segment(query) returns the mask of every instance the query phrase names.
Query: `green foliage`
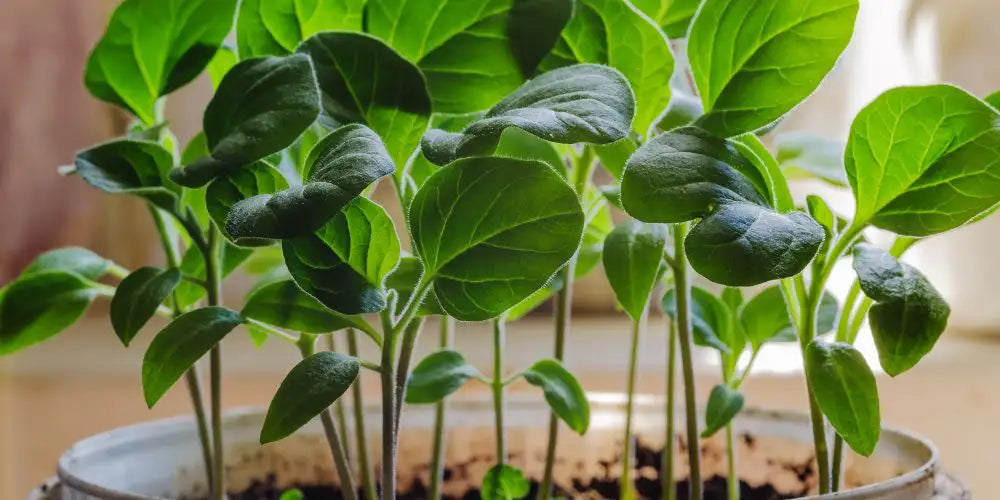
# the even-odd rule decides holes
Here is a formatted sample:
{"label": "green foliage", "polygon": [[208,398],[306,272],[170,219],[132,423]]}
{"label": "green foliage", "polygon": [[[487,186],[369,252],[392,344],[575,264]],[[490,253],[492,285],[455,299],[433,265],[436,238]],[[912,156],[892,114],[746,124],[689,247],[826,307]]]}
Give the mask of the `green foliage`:
{"label": "green foliage", "polygon": [[586,433],[590,422],[590,410],[588,401],[582,387],[576,379],[559,361],[552,359],[543,359],[535,363],[522,373],[526,381],[543,389],[545,400],[553,411],[557,415],[574,431],[582,435]]}
{"label": "green foliage", "polygon": [[[265,246],[273,242],[265,237],[258,237],[256,232],[239,231],[243,228],[235,223],[231,229],[227,224],[229,215],[234,207],[241,208],[250,200],[267,199],[271,194],[288,189],[288,182],[278,170],[264,161],[258,161],[246,167],[227,171],[215,179],[207,186],[205,194],[206,210],[215,224],[229,240],[242,246]],[[272,220],[260,216],[259,224],[263,225]],[[242,220],[239,216],[234,215],[234,220]]]}
{"label": "green foliage", "polygon": [[43,341],[61,332],[71,325],[86,311],[98,292],[93,282],[71,271],[51,268],[25,274],[3,288],[0,295],[0,355],[12,353]]}
{"label": "green foliage", "polygon": [[[772,341],[793,341],[797,338],[796,333],[796,328],[791,319],[784,296],[778,286],[773,286],[763,290],[750,299],[740,310],[739,319],[746,334],[754,350],[759,349],[764,343]],[[828,292],[824,292],[820,305],[817,317],[817,334],[824,334],[833,330],[839,315],[840,306],[835,297]]]}
{"label": "green foliage", "polygon": [[489,469],[484,477],[480,490],[482,500],[516,500],[528,496],[530,489],[530,483],[520,470],[510,465],[498,464]]}
{"label": "green foliage", "polygon": [[264,444],[280,440],[290,435],[329,407],[345,393],[358,377],[360,370],[360,362],[355,358],[328,351],[323,351],[310,355],[295,365],[282,382],[270,404],[260,434],[260,442]]}
{"label": "green foliage", "polygon": [[[393,314],[401,314],[403,308],[410,299],[423,273],[423,266],[419,258],[409,255],[405,255],[400,258],[398,266],[386,277],[385,284],[387,288],[397,292],[396,309]],[[418,308],[418,315],[421,316],[445,314],[437,300],[433,294],[428,294]]]}
{"label": "green foliage", "polygon": [[49,270],[60,270],[74,273],[89,280],[96,280],[104,276],[112,266],[111,261],[100,256],[88,249],[80,247],[65,247],[42,253],[22,271],[22,275]]}
{"label": "green foliage", "polygon": [[820,340],[812,340],[805,351],[805,370],[818,405],[836,431],[852,449],[864,456],[871,456],[878,441],[881,428],[878,396],[874,375],[861,354],[851,345],[839,342],[832,343]]}
{"label": "green foliage", "polygon": [[[189,246],[182,257],[180,268],[183,275],[202,281],[206,280],[205,271],[205,260],[197,246]],[[235,246],[227,242],[222,245],[221,254],[223,279],[234,271],[251,256],[252,250]],[[175,296],[182,309],[188,308],[207,295],[206,288],[199,283],[184,280],[176,287]]]}
{"label": "green foliage", "polygon": [[280,56],[292,53],[303,40],[321,31],[344,30],[360,30],[362,26],[362,18],[365,0],[243,0],[240,6],[236,29],[239,54],[242,59],[269,55]]}
{"label": "green foliage", "polygon": [[446,349],[435,352],[429,355],[418,364],[408,378],[406,386],[406,402],[417,404],[438,402],[457,390],[468,380],[481,377],[479,373],[473,366],[467,364],[463,356],[457,351]]}
{"label": "green foliage", "polygon": [[248,296],[241,312],[242,316],[260,321],[272,325],[294,331],[312,334],[328,333],[351,327],[367,331],[371,328],[364,319],[358,316],[351,316],[338,313],[326,307],[316,299],[304,292],[289,278],[268,283],[253,290]]}
{"label": "green foliage", "polygon": [[302,491],[298,489],[292,489],[283,491],[278,500],[305,500],[305,497]]}
{"label": "green foliage", "polygon": [[603,255],[604,270],[618,301],[633,321],[639,321],[647,307],[650,295],[659,278],[668,235],[666,226],[661,224],[646,224],[631,219],[620,224],[608,234],[604,244]]}
{"label": "green foliage", "polygon": [[119,284],[111,301],[110,310],[111,323],[116,334],[126,347],[140,330],[156,312],[157,308],[168,298],[181,280],[181,272],[175,268],[165,270],[154,267],[143,267],[131,273]]}
{"label": "green foliage", "polygon": [[638,7],[661,27],[666,35],[672,39],[686,37],[689,25],[697,10],[701,0],[635,0],[631,2]]}
{"label": "green foliage", "polygon": [[[697,287],[691,287],[691,311],[690,315],[694,344],[713,348],[724,354],[729,354],[733,353],[729,344],[736,342],[726,342],[732,339],[732,318],[728,306],[724,302],[707,290]],[[676,320],[676,291],[672,289],[667,291],[662,300],[663,311],[674,321]]]}
{"label": "green foliage", "polygon": [[774,141],[777,148],[777,160],[788,177],[816,178],[838,187],[848,186],[848,182],[844,166],[843,143],[829,140],[817,135],[802,133],[779,134]]}
{"label": "green foliage", "polygon": [[737,391],[724,384],[720,384],[714,386],[710,394],[705,413],[705,427],[700,435],[703,439],[711,436],[730,423],[743,407],[744,403],[744,396]]}
{"label": "green foliage", "polygon": [[171,211],[175,210],[179,188],[169,180],[168,173],[173,165],[173,155],[158,143],[148,141],[125,139],[119,139],[100,144],[78,153],[75,159],[76,170],[82,179],[92,186],[104,192],[114,194],[129,194],[141,197],[166,210]]}

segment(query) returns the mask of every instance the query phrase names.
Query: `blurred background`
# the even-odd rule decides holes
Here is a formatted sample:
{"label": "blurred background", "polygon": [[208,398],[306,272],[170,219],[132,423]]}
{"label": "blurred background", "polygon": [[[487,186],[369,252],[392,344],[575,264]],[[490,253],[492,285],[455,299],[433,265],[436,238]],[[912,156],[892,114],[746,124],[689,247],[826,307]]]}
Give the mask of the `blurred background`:
{"label": "blurred background", "polygon": [[[138,200],[103,195],[77,179],[58,176],[56,166],[70,163],[76,150],[122,133],[128,117],[91,97],[81,84],[85,60],[116,3],[112,0],[3,0],[0,30],[0,285],[12,279],[38,252],[65,245],[87,246],[129,268],[163,259],[147,211]],[[887,423],[926,435],[938,444],[946,466],[969,483],[978,498],[1000,498],[1000,486],[994,478],[997,459],[992,446],[1000,442],[1000,396],[995,386],[1000,380],[1000,308],[996,304],[1000,267],[994,264],[1000,216],[920,243],[906,258],[927,274],[952,305],[950,327],[934,352],[914,370],[897,379],[879,375],[883,417]],[[138,377],[142,354],[153,326],[129,349],[123,349],[109,328],[106,302],[97,301],[86,320],[53,341],[0,360],[0,498],[18,499],[54,471],[56,458],[75,440],[116,426],[188,412],[184,391],[174,390],[153,411],[144,408]],[[1000,69],[997,0],[862,0],[854,38],[841,62],[817,93],[783,122],[777,133],[810,132],[843,142],[855,112],[890,86],[947,81],[983,96],[1000,89]],[[590,391],[622,391],[629,330],[623,317],[614,313],[614,300],[601,272],[595,272],[576,287],[576,316],[568,362]],[[226,340],[226,406],[266,404],[296,355],[288,346],[269,345],[257,350],[245,336],[235,335]],[[745,388],[749,405],[805,410],[805,397],[797,349],[778,345],[764,352]],[[202,80],[171,96],[166,115],[182,144],[197,132],[212,88]],[[511,366],[523,366],[551,347],[549,316],[541,314],[510,326]],[[663,392],[665,335],[662,318],[655,317],[645,341],[641,390],[658,395]],[[481,325],[460,325],[457,344],[476,364],[489,366],[489,335]],[[815,181],[802,181],[793,186],[798,196],[820,191],[844,215],[852,211],[850,193]],[[706,352],[699,359],[699,391],[704,398],[719,372]],[[226,291],[235,303],[251,282],[236,276]],[[846,264],[831,285],[841,295],[852,277]],[[869,336],[860,341],[875,367],[877,363]]]}

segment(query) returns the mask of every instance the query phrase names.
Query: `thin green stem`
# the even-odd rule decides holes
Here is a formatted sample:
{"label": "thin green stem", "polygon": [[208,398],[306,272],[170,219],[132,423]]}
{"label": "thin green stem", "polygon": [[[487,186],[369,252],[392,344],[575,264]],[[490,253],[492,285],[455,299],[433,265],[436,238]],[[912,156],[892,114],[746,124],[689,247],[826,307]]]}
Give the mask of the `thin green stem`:
{"label": "thin green stem", "polygon": [[851,321],[855,315],[855,311],[861,292],[859,280],[855,280],[852,285],[845,299],[841,314],[838,320],[838,324],[835,339],[842,342],[846,341],[850,327]]}
{"label": "thin green stem", "polygon": [[665,442],[662,457],[661,483],[662,487],[661,500],[676,500],[676,488],[674,476],[675,422],[676,364],[677,331],[675,322],[670,320],[668,329],[666,389],[665,434]]}
{"label": "thin green stem", "polygon": [[[222,424],[221,385],[221,346],[217,344],[210,350],[210,395],[212,415],[211,420],[213,447],[213,476],[217,487],[214,492],[214,500],[224,500],[226,485],[225,477],[223,431]],[[222,282],[220,233],[213,224],[210,229],[207,245],[207,253],[204,254],[208,298],[208,304],[212,306],[221,306],[222,297],[221,288]]]}
{"label": "thin green stem", "polygon": [[734,437],[732,425],[730,422],[725,427],[726,452],[727,468],[727,482],[728,500],[740,500],[740,481],[737,475]]}
{"label": "thin green stem", "polygon": [[690,474],[690,499],[702,500],[702,486],[699,438],[695,392],[695,386],[692,356],[692,340],[690,310],[690,286],[687,273],[688,268],[687,259],[684,249],[684,241],[690,224],[685,222],[674,225],[675,258],[678,265],[674,272],[677,326],[684,383],[687,445]]}
{"label": "thin green stem", "polygon": [[[347,462],[350,463],[354,460],[351,455],[351,451],[349,439],[350,434],[348,429],[346,409],[342,399],[338,399],[333,405],[332,409],[336,419],[337,429],[340,435],[344,437],[344,445],[346,452]],[[326,335],[327,346],[329,351],[334,352],[338,352],[337,343],[334,335]],[[359,356],[353,356],[357,358]]]}
{"label": "thin green stem", "polygon": [[[566,339],[570,326],[575,257],[561,270],[563,286],[557,294],[555,321],[555,338],[554,355],[557,360],[563,361],[564,357]],[[559,427],[559,421],[556,413],[550,412],[545,464],[537,500],[547,500],[551,498],[554,482],[554,468]]]}
{"label": "thin green stem", "polygon": [[752,353],[747,365],[740,376],[733,382],[729,385],[734,389],[738,389],[742,384],[751,371],[752,368],[758,356],[760,349],[755,349]]}
{"label": "thin green stem", "polygon": [[622,458],[622,470],[619,483],[620,497],[624,500],[633,500],[637,497],[633,481],[633,472],[634,438],[632,430],[632,424],[635,401],[635,391],[638,375],[638,364],[639,346],[647,315],[648,307],[648,302],[640,317],[633,320],[630,351],[628,362],[628,373],[626,395],[626,406]]}
{"label": "thin green stem", "polygon": [[493,377],[491,381],[494,408],[495,426],[495,444],[496,462],[499,466],[506,462],[506,444],[504,428],[505,393],[503,382],[503,374],[504,352],[506,341],[506,321],[502,316],[494,319],[493,324]]}
{"label": "thin green stem", "polygon": [[833,457],[831,486],[832,492],[838,492],[841,488],[842,477],[843,451],[844,442],[842,437],[838,434],[835,434],[833,448]]}
{"label": "thin green stem", "polygon": [[865,297],[861,302],[856,309],[848,331],[847,336],[844,341],[851,344],[855,342],[857,337],[864,322],[866,316],[873,303],[872,299]]}
{"label": "thin green stem", "polygon": [[[429,498],[433,500],[441,499],[444,468],[445,431],[447,406],[446,398],[436,403],[435,412],[433,446],[430,471]],[[454,328],[455,323],[454,319],[448,316],[441,316],[439,330],[439,348],[444,349],[448,348],[453,344]]]}
{"label": "thin green stem", "polygon": [[405,326],[401,342],[399,358],[397,366],[396,395],[396,403],[397,409],[395,425],[396,433],[398,430],[401,416],[406,385],[413,354],[423,323],[423,318],[416,318]]}
{"label": "thin green stem", "polygon": [[[360,375],[352,387],[354,428],[358,462],[362,478],[363,493],[365,500],[375,500],[377,496],[372,465],[369,456],[365,423],[363,392]],[[348,329],[347,335],[348,347],[348,352],[351,356],[358,357],[359,353],[357,334],[354,329]]]}

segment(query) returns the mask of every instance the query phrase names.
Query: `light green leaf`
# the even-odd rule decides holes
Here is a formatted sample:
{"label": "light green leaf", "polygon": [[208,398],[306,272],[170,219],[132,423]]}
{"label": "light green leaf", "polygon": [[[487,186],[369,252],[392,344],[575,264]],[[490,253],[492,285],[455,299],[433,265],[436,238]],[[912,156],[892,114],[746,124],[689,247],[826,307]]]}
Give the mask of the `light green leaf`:
{"label": "light green leaf", "polygon": [[856,201],[855,226],[867,222],[902,235],[925,236],[953,229],[970,221],[1000,203],[1000,112],[959,88],[945,85],[902,87],[886,91],[858,113],[852,125],[845,155],[845,167]]}
{"label": "light green leaf", "polygon": [[[754,350],[758,349],[765,343],[771,341],[794,341],[797,337],[797,330],[794,326],[782,293],[779,287],[776,285],[763,290],[749,300],[740,311],[739,319],[746,334],[749,339]],[[840,309],[837,299],[829,292],[824,291],[817,317],[817,334],[821,335],[832,331],[839,315]]]}
{"label": "light green leaf", "polygon": [[626,137],[610,144],[598,145],[592,146],[603,167],[616,179],[620,179],[622,175],[625,165],[629,157],[634,153],[638,146],[635,140],[629,137]]}
{"label": "light green leaf", "polygon": [[305,497],[302,491],[298,489],[290,489],[282,492],[278,500],[305,500]]}
{"label": "light green leaf", "polygon": [[295,365],[282,382],[270,404],[261,430],[260,441],[263,445],[289,436],[329,407],[347,391],[358,377],[360,370],[360,363],[358,359],[329,351],[323,351],[310,355]]}
{"label": "light green leaf", "polygon": [[[368,126],[382,138],[394,165],[404,166],[417,147],[427,127],[432,108],[425,82],[420,70],[380,40],[361,33],[337,32],[325,32],[310,37],[297,50],[312,58],[322,95],[323,118],[328,126],[337,127],[350,123],[360,123]],[[401,167],[396,173],[400,177],[403,172]]]}
{"label": "light green leaf", "polygon": [[[222,274],[224,278],[230,274],[254,252],[254,250],[238,247],[233,245],[226,240],[222,246]],[[180,268],[183,274],[201,280],[205,279],[205,266],[204,258],[196,246],[189,246],[182,257]],[[175,297],[182,308],[186,308],[195,303],[206,295],[206,289],[198,284],[185,280],[178,285],[175,292]]]}
{"label": "light green leaf", "polygon": [[577,380],[559,361],[552,359],[543,359],[535,363],[523,373],[525,380],[531,384],[542,388],[546,401],[555,414],[559,416],[571,429],[581,435],[585,434],[589,427],[590,419],[590,410],[588,401],[582,387]]}
{"label": "light green leaf", "polygon": [[409,375],[406,386],[406,402],[414,404],[433,403],[440,401],[457,390],[469,380],[480,376],[479,372],[465,361],[464,357],[457,351],[445,349],[432,353],[422,360]]}
{"label": "light green leaf", "polygon": [[114,10],[105,33],[88,58],[84,81],[87,89],[97,98],[129,109],[147,125],[151,125],[157,121],[155,109],[157,98],[173,91],[194,79],[208,65],[232,27],[237,0],[125,0]]}
{"label": "light green leaf", "polygon": [[724,384],[715,385],[710,394],[705,413],[705,427],[701,434],[701,438],[708,438],[727,425],[728,425],[744,406],[744,397],[736,390]]}
{"label": "light green leaf", "polygon": [[72,272],[56,269],[47,269],[26,274],[5,286],[0,294],[0,355],[12,353],[48,339],[69,327],[84,313],[97,294],[92,282]]}
{"label": "light green leaf", "polygon": [[678,38],[684,38],[687,34],[688,27],[699,5],[700,0],[633,0],[634,4],[647,15],[655,21],[671,39]]}
{"label": "light green leaf", "polygon": [[417,64],[426,78],[436,113],[462,113],[487,109],[534,74],[539,63],[552,48],[570,17],[573,7],[572,0],[484,0],[475,2],[451,0],[368,0],[366,31],[384,40],[405,58]]}
{"label": "light green leaf", "polygon": [[126,347],[140,330],[155,313],[157,309],[170,295],[181,280],[180,270],[173,268],[164,270],[154,267],[142,267],[125,277],[118,286],[110,303],[110,314],[112,326],[116,334]]}
{"label": "light green leaf", "polygon": [[179,188],[170,181],[167,174],[173,166],[173,157],[171,153],[156,142],[125,139],[116,139],[80,152],[76,155],[75,164],[78,174],[90,185],[104,192],[114,194],[129,194],[141,197],[158,206],[167,210],[175,210]]}
{"label": "light green leaf", "polygon": [[502,132],[508,127],[516,127],[551,142],[567,144],[584,143],[604,144],[614,142],[628,135],[635,112],[635,99],[627,81],[621,73],[609,67],[593,64],[580,64],[548,71],[527,82],[492,108],[482,117],[468,124],[461,133],[451,133],[436,129],[430,130],[421,143],[421,148],[427,159],[438,165],[445,165],[459,158],[491,153],[496,147]]}
{"label": "light green leaf", "polygon": [[720,136],[727,137],[753,131],[776,121],[811,94],[834,66],[851,37],[858,8],[858,0],[801,0],[794,2],[783,0],[704,0],[690,28],[688,39],[688,54],[693,74],[706,114],[697,122],[700,126]]}
{"label": "light green leaf", "polygon": [[[693,339],[696,345],[713,348],[724,354],[731,354],[731,348],[725,340],[731,338],[730,331],[732,326],[729,308],[720,299],[707,290],[697,287],[691,287],[690,317]],[[676,321],[676,293],[675,288],[667,291],[662,300],[662,307],[664,312],[672,321]]]}
{"label": "light green leaf", "polygon": [[237,62],[237,55],[232,49],[226,46],[222,46],[217,51],[209,63],[207,69],[212,83],[213,89],[217,89],[222,80],[227,73]]}
{"label": "light green leaf", "polygon": [[71,272],[90,280],[96,280],[104,276],[113,263],[88,249],[80,247],[65,247],[42,253],[22,271],[22,275],[49,270],[58,270]]}
{"label": "light green leaf", "polygon": [[853,266],[858,275],[861,288],[867,296],[876,301],[869,311],[869,320],[882,368],[891,376],[896,376],[911,368],[930,351],[946,327],[951,308],[922,273],[908,264],[898,261],[887,252],[868,244],[862,243],[855,245]]}
{"label": "light green leaf", "polygon": [[[665,114],[660,119],[656,125],[659,130],[666,131],[679,127],[691,125],[705,113],[701,102],[698,97],[683,89],[673,88],[670,103]],[[675,79],[679,71],[684,72],[679,67],[675,71]]]}
{"label": "light green leaf", "polygon": [[343,315],[327,308],[317,300],[304,292],[289,278],[268,283],[253,290],[247,298],[241,313],[244,317],[254,319],[278,327],[294,331],[313,334],[323,334],[351,327],[366,331],[372,329],[362,317]]}
{"label": "light green leaf", "polygon": [[650,295],[658,280],[668,235],[666,226],[661,224],[647,224],[633,220],[627,220],[618,225],[605,239],[603,251],[603,261],[605,273],[618,301],[633,321],[639,321],[648,304]]}
{"label": "light green leaf", "polygon": [[253,57],[272,55],[280,56],[292,53],[303,40],[321,31],[342,30],[361,31],[365,0],[242,0],[239,11],[236,34],[238,49],[242,59]]}
{"label": "light green leaf", "polygon": [[985,101],[996,109],[1000,110],[1000,90],[991,94],[984,98]]}
{"label": "light green leaf", "polygon": [[207,211],[216,225],[227,238],[240,246],[264,246],[273,242],[267,238],[248,236],[239,232],[235,234],[227,227],[227,219],[235,206],[241,206],[246,200],[275,193],[288,188],[288,182],[278,170],[263,161],[258,161],[246,167],[227,171],[215,179],[207,186],[205,196]]}
{"label": "light green leaf", "polygon": [[521,471],[513,466],[502,464],[498,464],[489,469],[484,477],[480,490],[482,500],[515,500],[526,497],[530,491],[530,484]]}
{"label": "light green leaf", "polygon": [[775,144],[777,148],[777,160],[788,177],[811,177],[819,179],[836,186],[847,186],[848,182],[844,166],[844,144],[839,142],[830,140],[817,135],[805,133],[786,133],[778,135],[775,139]]}
{"label": "light green leaf", "polygon": [[176,383],[184,373],[237,326],[243,323],[244,319],[236,312],[223,307],[211,306],[194,310],[177,317],[158,333],[145,353],[142,366],[142,384],[147,405],[152,408],[168,389]]}
{"label": "light green leaf", "polygon": [[416,252],[422,259],[428,279],[432,279],[434,293],[446,312],[457,319],[471,321],[496,317],[543,286],[576,252],[583,234],[584,215],[575,192],[553,169],[538,161],[486,157],[459,160],[435,173],[415,195],[410,208],[410,225]]}
{"label": "light green leaf", "polygon": [[880,431],[880,418],[878,394],[874,375],[859,351],[849,344],[838,342],[831,343],[816,339],[810,342],[805,352],[805,370],[818,405],[836,431],[854,451],[864,456],[870,456],[878,443]]}

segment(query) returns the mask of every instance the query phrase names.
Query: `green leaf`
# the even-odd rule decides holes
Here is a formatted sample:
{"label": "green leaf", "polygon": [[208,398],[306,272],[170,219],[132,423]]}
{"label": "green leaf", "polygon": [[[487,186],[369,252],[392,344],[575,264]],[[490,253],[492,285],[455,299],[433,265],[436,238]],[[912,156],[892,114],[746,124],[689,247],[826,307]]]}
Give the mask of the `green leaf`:
{"label": "green leaf", "polygon": [[410,208],[410,225],[416,252],[423,261],[427,278],[432,280],[435,295],[448,315],[464,321],[485,320],[499,315],[543,286],[576,252],[583,234],[584,215],[575,192],[553,169],[538,161],[483,157],[459,160],[435,173],[415,195]]}
{"label": "green leaf", "polygon": [[105,32],[88,59],[84,79],[87,88],[96,98],[127,108],[149,126],[157,121],[155,109],[157,99],[190,82],[207,66],[232,27],[237,0],[125,0],[114,11]]}
{"label": "green leaf", "polygon": [[223,307],[210,306],[191,311],[176,318],[156,335],[145,354],[142,366],[142,384],[147,405],[152,408],[168,389],[176,383],[185,372],[224,338],[233,329],[245,321],[237,312]]}
{"label": "green leaf", "polygon": [[283,239],[307,235],[319,229],[338,213],[367,187],[382,177],[393,173],[394,166],[381,140],[371,129],[359,124],[351,124],[342,127],[320,140],[309,153],[303,174],[305,184],[285,189],[259,190],[255,193],[245,192],[245,196],[233,204],[226,220],[226,229],[237,241],[265,239]]}
{"label": "green leaf", "polygon": [[563,288],[564,283],[558,272],[546,285],[516,304],[503,315],[507,322],[514,322],[519,320],[536,309],[550,299],[550,298]]}
{"label": "green leaf", "polygon": [[658,280],[668,235],[666,226],[661,224],[647,224],[633,220],[627,220],[617,226],[606,238],[603,250],[603,261],[605,273],[618,301],[633,321],[639,321],[648,304],[650,295]]}
{"label": "green leaf", "polygon": [[931,350],[947,325],[950,307],[922,273],[908,264],[898,261],[887,252],[868,244],[855,244],[853,265],[864,293],[876,302],[869,311],[869,320],[882,368],[891,376],[896,376],[911,368]]}
{"label": "green leaf", "polygon": [[180,282],[181,272],[175,268],[165,270],[154,267],[143,267],[131,273],[119,284],[111,301],[110,308],[111,323],[116,334],[126,347],[140,330],[155,313],[160,304],[164,302]]}
{"label": "green leaf", "polygon": [[86,310],[97,294],[92,282],[72,272],[56,269],[48,269],[25,274],[2,289],[0,297],[0,355],[12,353],[43,341],[61,332],[74,323]]}
{"label": "green leaf", "polygon": [[[401,257],[398,265],[390,274],[386,276],[385,283],[386,288],[396,291],[397,295],[395,311],[393,313],[397,315],[401,314],[403,308],[409,301],[418,283],[419,279],[424,273],[423,266],[419,259],[408,254]],[[433,293],[428,295],[420,305],[417,315],[421,316],[445,314]]]}
{"label": "green leaf", "polygon": [[704,0],[690,28],[688,39],[688,54],[693,74],[706,114],[697,122],[700,126],[720,136],[727,137],[753,131],[776,121],[811,94],[834,66],[852,36],[854,23],[858,8],[858,0],[801,0],[793,3],[783,0]]}
{"label": "green leaf", "polygon": [[[754,350],[758,349],[765,343],[771,341],[794,341],[797,337],[797,330],[793,323],[783,296],[779,287],[776,285],[763,290],[748,301],[740,311],[739,319]],[[817,334],[823,335],[833,330],[839,315],[840,307],[836,298],[828,292],[824,291],[817,317]]]}
{"label": "green leaf", "polygon": [[574,271],[575,278],[583,277],[593,270],[601,261],[606,237],[614,228],[614,222],[608,207],[608,203],[603,194],[589,185],[583,196],[582,202],[585,212],[585,225],[583,239],[577,255]]}
{"label": "green leaf", "polygon": [[482,117],[468,124],[461,133],[451,133],[436,129],[430,130],[421,143],[421,148],[427,159],[438,165],[445,165],[459,158],[493,152],[503,132],[508,127],[516,127],[551,142],[567,144],[584,143],[608,144],[627,136],[635,113],[635,99],[627,81],[621,73],[609,67],[593,64],[579,64],[548,71],[527,82],[492,108]]}
{"label": "green leaf", "polygon": [[302,41],[319,32],[337,30],[361,31],[365,0],[242,0],[237,20],[236,39],[241,58],[275,55],[280,56],[292,53]]}
{"label": "green leaf", "polygon": [[460,388],[466,381],[480,376],[479,372],[465,361],[464,357],[457,351],[445,349],[432,353],[422,360],[409,375],[406,386],[406,402],[415,404],[432,403],[440,401]]}
{"label": "green leaf", "polygon": [[629,2],[620,0],[577,0],[573,18],[563,31],[560,40],[541,66],[543,70],[579,63],[605,64],[619,70],[627,79],[635,95],[635,117],[631,127],[642,137],[646,137],[657,120],[664,112],[670,102],[671,90],[669,83],[674,67],[674,58],[667,38],[652,19],[644,15]]}
{"label": "green leaf", "polygon": [[260,442],[264,444],[280,440],[292,434],[330,406],[347,391],[358,377],[360,370],[360,361],[356,358],[328,351],[323,351],[310,355],[295,365],[282,382],[269,406],[260,435]]}
{"label": "green leaf", "polygon": [[[223,78],[228,72],[237,62],[237,55],[232,49],[226,46],[222,46],[218,50],[209,63],[207,69],[212,82],[213,90],[217,89]],[[199,133],[202,137],[204,133]]]}
{"label": "green leaf", "polygon": [[386,41],[403,57],[417,64],[426,78],[436,113],[464,113],[488,108],[533,75],[540,61],[549,53],[570,17],[574,6],[572,0],[497,0],[474,2],[458,2],[447,0],[368,0],[366,31]]}
{"label": "green leaf", "polygon": [[1000,90],[991,94],[984,98],[986,102],[996,109],[1000,110]]}
{"label": "green leaf", "polygon": [[724,384],[719,384],[714,386],[710,394],[705,413],[705,427],[701,434],[701,438],[708,438],[727,425],[728,425],[744,406],[744,397],[736,390]]}
{"label": "green leaf", "polygon": [[[254,250],[237,247],[227,241],[222,244],[222,274],[224,278],[229,275],[254,252]],[[196,246],[189,246],[182,257],[180,268],[184,275],[204,280],[205,276],[204,258]],[[174,295],[182,308],[187,308],[205,296],[207,292],[203,286],[185,280],[178,285]]]}
{"label": "green leaf", "polygon": [[240,207],[250,199],[258,199],[288,188],[288,182],[277,169],[262,161],[258,161],[246,167],[227,171],[215,179],[207,186],[205,196],[207,210],[211,218],[227,238],[240,246],[263,246],[273,242],[265,237],[258,237],[232,231],[227,226],[227,219],[234,207]]}
{"label": "green leaf", "polygon": [[629,157],[634,153],[638,146],[635,140],[630,137],[626,137],[610,144],[598,145],[592,146],[603,167],[616,179],[620,179],[622,175],[625,165]]}
{"label": "green leaf", "polygon": [[125,139],[116,139],[80,152],[76,155],[75,162],[76,169],[81,178],[92,186],[104,192],[114,194],[129,194],[141,197],[166,210],[174,210],[179,188],[170,181],[167,175],[173,165],[173,155],[159,144],[155,142]]}
{"label": "green leaf", "polygon": [[538,160],[544,162],[565,176],[567,169],[563,157],[556,148],[554,144],[518,128],[511,127],[503,131],[493,155],[529,160]]}
{"label": "green leaf", "polygon": [[831,343],[816,339],[810,342],[805,352],[805,370],[818,405],[836,431],[854,451],[864,456],[870,456],[878,443],[880,431],[880,416],[878,394],[874,375],[859,351],[849,344],[838,342]]}
{"label": "green leaf", "polygon": [[848,182],[844,165],[844,144],[839,142],[830,140],[817,135],[805,133],[787,133],[778,135],[775,139],[775,144],[777,148],[777,160],[788,177],[793,178],[799,177],[816,178],[838,187],[848,186]]}
{"label": "green leaf", "polygon": [[305,500],[305,497],[302,491],[298,489],[290,489],[282,492],[278,500]]}
{"label": "green leaf", "polygon": [[824,238],[823,228],[802,212],[780,213],[772,209],[764,193],[768,192],[767,183],[760,172],[728,142],[691,126],[662,134],[640,147],[627,164],[623,177],[621,199],[628,213],[641,221],[655,223],[675,223],[701,219],[687,236],[685,245],[692,267],[700,274],[717,283],[733,286],[749,286],[797,274],[812,260]]}
{"label": "green leaf", "polygon": [[[419,69],[380,40],[361,33],[337,32],[325,32],[310,37],[297,49],[312,59],[321,90],[324,121],[333,128],[350,123],[360,123],[368,126],[382,138],[394,164],[403,166],[416,149],[427,127],[432,108],[425,81]],[[401,176],[403,172],[401,167],[396,174]]]}
{"label": "green leaf", "polygon": [[683,38],[687,35],[688,27],[699,5],[700,0],[632,0],[634,4],[661,27],[667,36],[671,38]]}
{"label": "green leaf", "polygon": [[571,429],[581,435],[585,434],[589,427],[590,419],[590,408],[584,390],[577,380],[559,361],[552,359],[543,359],[535,363],[523,372],[524,379],[531,384],[542,388],[546,401],[555,414],[559,416]]}
{"label": "green leaf", "polygon": [[385,278],[396,266],[400,255],[400,246],[392,221],[383,208],[366,198],[358,197],[312,235],[283,241],[283,248],[286,264],[297,285],[329,308],[346,315],[378,312],[386,307]]}
{"label": "green leaf", "polygon": [[[666,112],[660,119],[656,125],[659,130],[666,131],[679,127],[692,125],[699,118],[705,113],[700,99],[695,95],[683,88],[673,88],[672,93],[671,100]],[[673,79],[676,80],[679,74],[681,79],[686,79],[683,68],[676,67]]]}
{"label": "green leaf", "polygon": [[[690,317],[693,339],[696,345],[713,348],[724,354],[731,354],[731,349],[726,340],[732,337],[730,333],[732,323],[728,306],[717,297],[707,290],[697,287],[691,287]],[[662,300],[662,307],[664,312],[672,321],[676,321],[676,293],[675,288],[667,291]]]}
{"label": "green leaf", "polygon": [[878,227],[908,236],[925,236],[953,229],[974,219],[1000,202],[1000,112],[959,88],[945,85],[902,87],[886,91],[858,113],[852,125],[845,154],[845,167],[856,201],[855,225],[869,222]]}
{"label": "green leaf", "polygon": [[59,270],[73,273],[90,280],[96,280],[104,276],[113,263],[88,249],[80,247],[65,247],[42,253],[22,271],[22,275],[49,270]]}
{"label": "green leaf", "polygon": [[492,466],[484,477],[480,490],[480,495],[483,500],[514,500],[523,498],[530,493],[530,484],[521,471],[513,466],[502,464]]}
{"label": "green leaf", "polygon": [[254,324],[247,324],[246,329],[247,333],[251,341],[256,348],[261,348],[267,341],[270,335],[268,331]]}
{"label": "green leaf", "polygon": [[253,319],[282,328],[299,332],[314,334],[323,334],[351,327],[366,330],[371,329],[362,317],[344,315],[331,310],[314,298],[304,292],[289,278],[268,283],[253,290],[247,298],[241,313],[244,317]]}

